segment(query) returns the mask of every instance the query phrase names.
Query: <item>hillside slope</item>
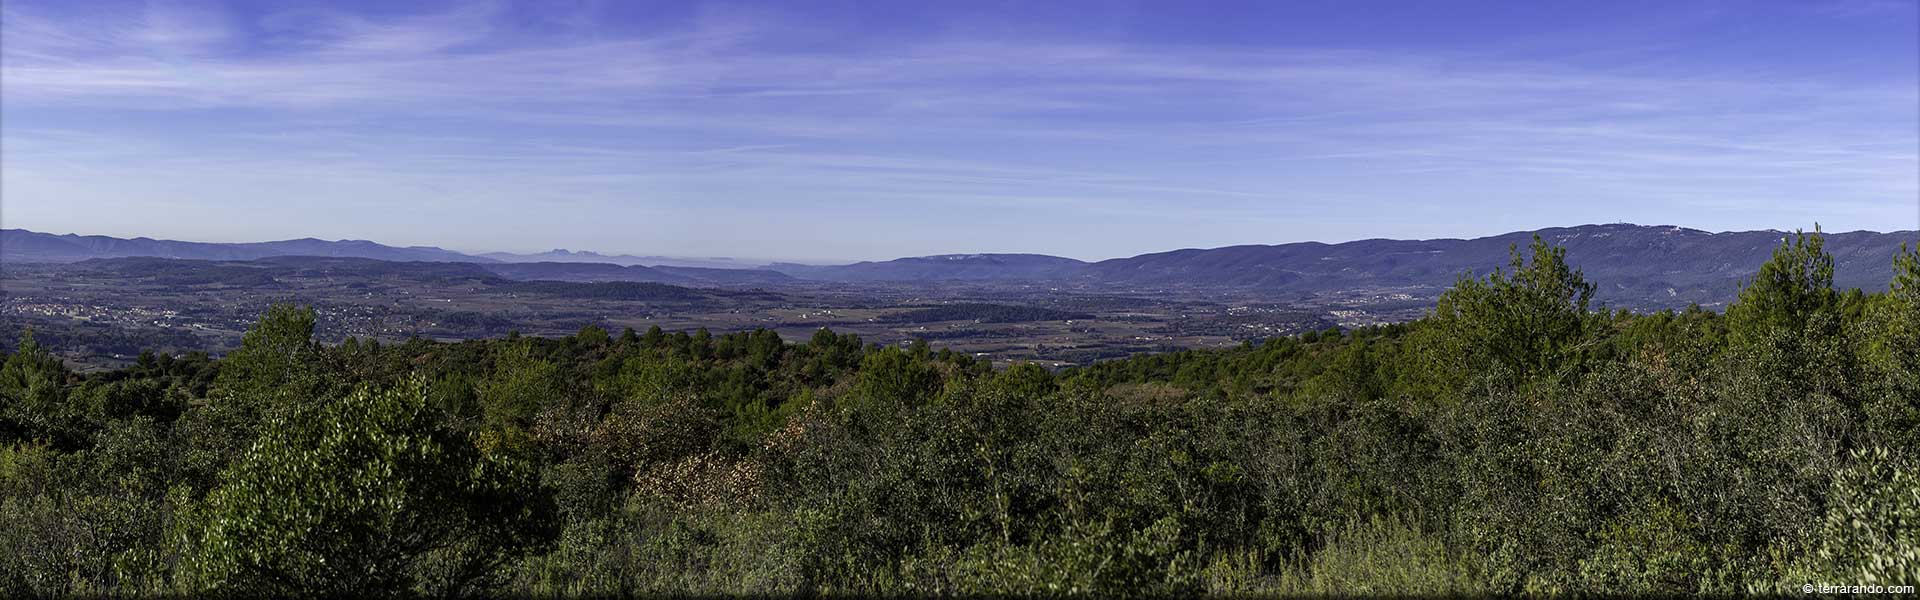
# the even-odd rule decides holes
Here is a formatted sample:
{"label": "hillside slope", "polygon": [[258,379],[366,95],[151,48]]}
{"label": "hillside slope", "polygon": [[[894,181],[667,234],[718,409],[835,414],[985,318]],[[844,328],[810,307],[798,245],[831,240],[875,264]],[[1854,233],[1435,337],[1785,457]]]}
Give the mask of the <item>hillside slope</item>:
{"label": "hillside slope", "polygon": [[9,262],[47,262],[60,263],[105,258],[146,257],[198,260],[244,261],[276,256],[312,256],[373,259],[391,261],[457,262],[491,262],[493,260],[429,246],[395,247],[364,240],[327,241],[313,238],[251,243],[214,243],[161,240],[143,237],[129,239],[95,235],[82,236],[74,234],[58,235],[18,229],[0,230],[0,259]]}
{"label": "hillside slope", "polygon": [[[1720,304],[1732,299],[1743,279],[1752,277],[1787,233],[1775,231],[1713,233],[1677,227],[1616,224],[1546,229],[1473,239],[1397,240],[1374,239],[1335,244],[1313,242],[1179,250],[1097,262],[1083,272],[1084,280],[1115,285],[1173,287],[1229,287],[1294,292],[1379,288],[1448,287],[1461,273],[1485,274],[1508,264],[1510,247],[1525,247],[1536,232],[1547,242],[1567,248],[1568,261],[1600,286],[1600,299],[1639,305]],[[1920,232],[1887,232],[1826,233],[1826,250],[1835,256],[1837,287],[1885,288],[1892,275],[1891,258],[1903,242],[1920,241]]]}

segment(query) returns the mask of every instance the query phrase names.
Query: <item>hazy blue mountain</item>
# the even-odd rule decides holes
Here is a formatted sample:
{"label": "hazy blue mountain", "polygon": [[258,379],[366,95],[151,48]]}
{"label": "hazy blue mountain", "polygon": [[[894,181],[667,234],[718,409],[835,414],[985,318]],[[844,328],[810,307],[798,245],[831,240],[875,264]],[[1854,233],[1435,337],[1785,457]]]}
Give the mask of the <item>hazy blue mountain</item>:
{"label": "hazy blue mountain", "polygon": [[[1446,287],[1465,271],[1482,275],[1507,264],[1509,248],[1518,245],[1523,251],[1535,232],[1517,232],[1478,239],[1393,240],[1375,239],[1333,244],[1315,242],[1179,250],[1096,262],[1083,271],[1085,281],[1143,286],[1235,287],[1300,292],[1367,288]],[[1716,304],[1732,300],[1742,280],[1753,276],[1788,232],[1772,231],[1712,233],[1679,227],[1617,224],[1544,229],[1536,232],[1548,241],[1567,248],[1568,261],[1600,285],[1599,296],[1604,300],[1629,301],[1636,305]],[[1885,288],[1892,276],[1891,258],[1902,242],[1920,241],[1920,231],[1886,233],[1864,232],[1826,234],[1826,249],[1836,258],[1836,284],[1840,287]]]}
{"label": "hazy blue mountain", "polygon": [[1032,254],[952,254],[827,266],[776,263],[766,268],[799,278],[832,281],[1008,280],[1042,280],[1067,278],[1080,275],[1089,263],[1069,258]]}
{"label": "hazy blue mountain", "polygon": [[[1598,299],[1623,307],[1678,307],[1693,303],[1714,306],[1733,300],[1742,281],[1753,276],[1788,232],[1760,231],[1714,233],[1680,227],[1609,224],[1546,229],[1471,239],[1396,240],[1373,239],[1333,244],[1314,242],[1176,250],[1088,263],[1067,258],[1026,254],[982,254],[933,256],[829,266],[777,264],[768,267],[801,279],[848,282],[962,280],[1045,280],[1137,288],[1218,288],[1280,293],[1309,293],[1342,290],[1440,290],[1450,285],[1463,273],[1485,274],[1508,264],[1510,247],[1524,250],[1535,233],[1568,249],[1568,260],[1599,285]],[[1920,231],[1826,233],[1827,250],[1836,257],[1836,285],[1878,290],[1886,286],[1892,275],[1891,258],[1902,243],[1920,242]]]}
{"label": "hazy blue mountain", "polygon": [[[372,259],[405,262],[462,262],[498,264],[501,276],[513,279],[588,281],[764,283],[790,281],[791,277],[729,258],[694,258],[618,255],[560,249],[538,254],[491,253],[475,256],[430,246],[394,247],[363,240],[328,241],[310,238],[258,243],[212,243],[70,234],[60,235],[17,229],[0,230],[0,260],[11,262],[72,262],[104,258],[150,257],[195,260],[243,261],[276,256],[311,256]],[[650,269],[648,265],[661,266],[661,270]]]}
{"label": "hazy blue mountain", "polygon": [[659,265],[651,268],[659,272],[703,282],[737,284],[773,284],[794,282],[795,278],[780,272],[764,269],[718,268]]}
{"label": "hazy blue mountain", "polygon": [[684,276],[666,273],[646,266],[602,263],[554,262],[525,262],[521,263],[493,263],[485,265],[486,269],[506,279],[588,282],[687,282],[691,279]]}
{"label": "hazy blue mountain", "polygon": [[729,292],[696,289],[650,281],[526,279],[505,276],[492,271],[498,264],[436,261],[389,261],[352,257],[280,256],[243,261],[132,257],[88,259],[63,268],[109,278],[137,279],[152,284],[180,286],[227,286],[246,289],[294,289],[315,284],[353,288],[375,283],[408,283],[473,286],[483,291],[502,293],[527,293],[586,299],[690,301],[727,295],[751,294],[756,292]]}
{"label": "hazy blue mountain", "polygon": [[0,260],[11,262],[74,262],[97,258],[150,257],[201,260],[249,260],[275,256],[312,256],[366,258],[390,261],[463,262],[491,262],[491,260],[434,247],[392,247],[364,240],[329,241],[310,238],[280,241],[245,243],[211,243],[159,240],[142,237],[128,239],[105,236],[57,235],[18,229],[0,230]]}
{"label": "hazy blue mountain", "polygon": [[639,282],[737,284],[774,284],[794,281],[791,277],[774,271],[751,269],[730,269],[694,267],[623,265],[603,263],[567,262],[536,262],[532,263],[492,263],[484,265],[485,269],[509,279],[590,282],[612,282],[616,281]]}
{"label": "hazy blue mountain", "polygon": [[590,251],[575,251],[564,249],[556,249],[550,251],[531,254],[518,254],[502,252],[483,253],[479,256],[499,261],[516,263],[529,262],[559,262],[604,263],[626,266],[638,265],[722,269],[754,269],[761,265],[726,257],[700,258],[658,256],[609,255]]}
{"label": "hazy blue mountain", "polygon": [[498,282],[506,280],[473,263],[433,261],[398,262],[354,257],[277,256],[251,260],[215,260],[150,257],[125,257],[90,259],[74,263],[69,269],[110,277],[140,279],[159,284],[188,286],[216,284],[252,288],[270,287],[289,279],[344,281],[362,281],[380,279],[428,283],[467,282]]}
{"label": "hazy blue mountain", "polygon": [[[1484,274],[1507,264],[1509,247],[1525,247],[1536,232],[1518,232],[1475,239],[1392,240],[1374,239],[1332,244],[1315,242],[1174,250],[1090,263],[1068,258],[1030,254],[954,254],[826,266],[778,263],[759,270],[702,267],[622,265],[608,260],[650,258],[561,251],[570,261],[502,262],[431,247],[398,248],[365,241],[294,240],[243,244],[226,244],[46,234],[22,230],[0,230],[0,258],[10,262],[71,262],[89,259],[142,256],[237,261],[291,255],[417,262],[479,262],[483,271],[510,280],[535,281],[775,285],[796,279],[843,282],[988,281],[1046,281],[1129,288],[1237,289],[1283,294],[1349,290],[1439,290],[1451,285],[1461,273]],[[1679,227],[1614,224],[1542,229],[1537,233],[1550,242],[1567,248],[1569,261],[1599,285],[1600,300],[1638,308],[1728,303],[1743,280],[1753,276],[1787,232],[1761,231],[1713,233]],[[1827,233],[1827,249],[1835,258],[1837,286],[1883,289],[1891,277],[1891,258],[1902,242],[1920,242],[1920,231]]]}

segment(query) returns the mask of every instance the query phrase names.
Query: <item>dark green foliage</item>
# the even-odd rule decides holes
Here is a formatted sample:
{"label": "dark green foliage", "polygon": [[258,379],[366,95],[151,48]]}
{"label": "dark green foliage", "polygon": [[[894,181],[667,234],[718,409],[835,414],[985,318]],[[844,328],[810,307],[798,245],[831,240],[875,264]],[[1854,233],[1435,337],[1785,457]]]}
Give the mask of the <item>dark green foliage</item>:
{"label": "dark green foliage", "polygon": [[1744,287],[1738,301],[1727,310],[1728,326],[1737,340],[1750,343],[1760,343],[1771,330],[1799,328],[1821,313],[1834,309],[1840,297],[1832,288],[1834,270],[1833,257],[1823,251],[1823,240],[1817,229],[1812,235],[1797,231],[1791,238],[1785,238],[1774,252],[1772,259],[1763,265],[1753,281]]}
{"label": "dark green foliage", "polygon": [[65,321],[43,320],[29,323],[24,319],[0,319],[0,340],[17,340],[30,329],[41,345],[89,356],[123,356],[136,355],[146,351],[167,351],[188,352],[219,345],[215,341],[184,328],[133,328],[92,321]]}
{"label": "dark green foliage", "polygon": [[1835,576],[1858,585],[1900,585],[1920,581],[1920,462],[1910,455],[1892,453],[1883,447],[1853,453],[1852,465],[1835,475],[1828,509],[1814,544],[1814,551],[1804,559],[1803,568],[1808,574]]}
{"label": "dark green foliage", "polygon": [[1500,389],[1513,389],[1526,383],[1563,381],[1578,377],[1586,364],[1585,355],[1595,350],[1596,315],[1589,311],[1594,287],[1566,263],[1564,249],[1552,247],[1536,236],[1532,242],[1530,262],[1514,250],[1509,270],[1497,270],[1483,279],[1462,276],[1453,289],[1442,295],[1431,317],[1414,337],[1420,360],[1409,375],[1409,383],[1420,387],[1414,391],[1444,398],[1465,390],[1471,385],[1490,385]]}
{"label": "dark green foliage", "polygon": [[1327,535],[1325,547],[1281,574],[1270,586],[1281,593],[1308,595],[1442,596],[1487,593],[1487,588],[1478,557],[1449,548],[1443,539],[1423,531],[1418,523],[1400,516],[1386,515],[1343,525]]}
{"label": "dark green foliage", "polygon": [[51,439],[70,445],[79,443],[82,434],[84,412],[66,402],[65,388],[69,374],[63,363],[40,346],[30,330],[20,337],[17,349],[0,364],[0,420],[0,434],[7,440],[30,439]]}
{"label": "dark green foliage", "polygon": [[313,312],[275,306],[226,359],[146,353],[125,371],[75,375],[27,336],[0,369],[0,594],[465,594],[577,595],[778,593],[1087,595],[1795,592],[1802,583],[1915,583],[1920,419],[1920,252],[1902,252],[1885,293],[1837,294],[1818,231],[1786,241],[1724,316],[1699,308],[1640,315],[1595,309],[1591,282],[1539,239],[1506,270],[1457,282],[1426,320],[1276,339],[1231,349],[1159,353],[1055,372],[1027,364],[1001,368],[923,343],[883,348],[823,329],[796,345],[771,332],[608,332],[594,325],[558,339],[313,343]]}
{"label": "dark green foliage", "polygon": [[1896,260],[1896,275],[1889,292],[1877,297],[1861,327],[1860,337],[1865,340],[1863,353],[1870,374],[1869,386],[1862,401],[1868,433],[1875,443],[1896,448],[1920,448],[1920,247],[1909,250],[1905,247]]}
{"label": "dark green foliage", "polygon": [[252,594],[295,595],[369,594],[404,590],[436,595],[483,590],[502,568],[542,543],[546,516],[542,502],[525,500],[536,492],[531,466],[484,454],[468,437],[445,427],[428,408],[424,383],[416,379],[397,388],[378,391],[363,389],[337,401],[301,407],[267,423],[259,439],[221,477],[221,482],[187,520],[188,584],[197,588]]}
{"label": "dark green foliage", "polygon": [[259,413],[288,409],[311,396],[326,384],[319,376],[322,366],[319,346],[312,340],[316,318],[312,309],[276,304],[243,337],[241,348],[227,355],[221,362],[221,373],[215,383],[217,403],[247,413]]}

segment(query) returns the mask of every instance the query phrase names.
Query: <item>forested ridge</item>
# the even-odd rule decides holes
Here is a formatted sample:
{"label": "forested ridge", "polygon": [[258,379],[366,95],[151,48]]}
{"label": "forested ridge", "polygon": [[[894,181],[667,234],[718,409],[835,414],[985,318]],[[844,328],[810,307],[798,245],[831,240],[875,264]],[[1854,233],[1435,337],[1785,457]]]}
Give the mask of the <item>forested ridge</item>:
{"label": "forested ridge", "polygon": [[1567,265],[1565,251],[1538,240],[1495,274],[1463,275],[1422,321],[1283,338],[1233,348],[1146,355],[1053,373],[1030,364],[1005,368],[922,344],[885,348],[825,330],[798,344],[765,330],[730,334],[586,329],[563,339],[314,343],[312,311],[276,305],[227,357],[144,355],[128,370],[77,375],[27,335],[0,370],[0,594],[129,594],[632,595],[653,594],[1089,594],[1798,593],[1803,584],[1920,584],[1920,250],[1901,251],[1886,289],[1836,291],[1832,259],[1817,233],[1789,236],[1724,314],[1698,309],[1635,315],[1594,305],[1594,285]]}

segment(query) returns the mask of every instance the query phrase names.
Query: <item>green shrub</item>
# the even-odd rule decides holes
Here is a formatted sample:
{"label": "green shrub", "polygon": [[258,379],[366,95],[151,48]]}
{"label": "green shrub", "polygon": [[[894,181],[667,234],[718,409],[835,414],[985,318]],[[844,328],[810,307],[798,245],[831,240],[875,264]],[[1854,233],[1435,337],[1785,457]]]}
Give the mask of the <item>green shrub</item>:
{"label": "green shrub", "polygon": [[544,542],[544,500],[527,468],[483,455],[469,437],[449,429],[430,412],[422,379],[397,388],[378,391],[363,389],[337,401],[299,407],[269,422],[262,436],[221,477],[221,483],[192,515],[189,585],[194,589],[247,594],[306,595],[390,593],[405,590],[434,594],[469,592],[484,587],[501,567]]}
{"label": "green shrub", "polygon": [[1020,546],[997,541],[975,545],[958,554],[938,553],[908,561],[903,570],[909,577],[919,576],[915,592],[979,595],[1132,597],[1189,594],[1198,591],[1200,582],[1194,553],[1179,544],[1181,531],[1177,521],[1168,517],[1136,531],[1117,528],[1113,522],[1071,524],[1057,534]]}
{"label": "green shrub", "polygon": [[1897,454],[1882,447],[1853,451],[1851,464],[1835,476],[1827,512],[1810,553],[1782,584],[1782,591],[1789,593],[1805,583],[1844,585],[1920,585],[1920,460],[1915,460],[1909,448]]}
{"label": "green shrub", "polygon": [[1450,549],[1443,538],[1423,532],[1417,524],[1418,520],[1399,516],[1389,516],[1354,521],[1332,532],[1321,549],[1283,571],[1274,583],[1279,592],[1287,594],[1356,596],[1424,596],[1487,593],[1484,567],[1471,557]]}

